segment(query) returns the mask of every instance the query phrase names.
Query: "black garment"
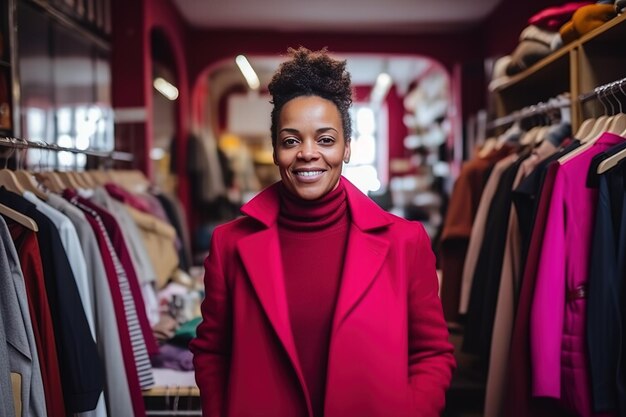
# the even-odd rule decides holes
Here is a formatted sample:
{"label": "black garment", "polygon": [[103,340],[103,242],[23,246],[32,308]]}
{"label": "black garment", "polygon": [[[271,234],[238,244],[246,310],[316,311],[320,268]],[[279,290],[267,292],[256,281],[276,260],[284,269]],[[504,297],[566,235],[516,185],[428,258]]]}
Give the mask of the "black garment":
{"label": "black garment", "polygon": [[179,237],[181,244],[178,250],[179,262],[179,267],[185,271],[189,271],[191,264],[191,251],[188,245],[188,238],[187,234],[183,228],[184,227],[183,223],[184,219],[179,218],[178,212],[174,205],[175,203],[169,198],[163,194],[157,194],[155,195],[161,204],[171,225],[175,228],[178,237]]}
{"label": "black garment", "polygon": [[510,214],[512,187],[519,167],[528,154],[526,153],[518,158],[511,166],[504,170],[501,177],[489,209],[484,237],[474,273],[468,310],[463,345],[463,351],[470,353],[477,354],[488,363],[500,281],[506,239]]}
{"label": "black garment", "polygon": [[597,169],[601,163],[610,156],[611,156],[626,148],[626,141],[610,148],[609,149],[594,156],[591,162],[590,167],[587,174],[587,181],[586,185],[590,188],[598,188],[600,175],[597,174]]}
{"label": "black garment", "polygon": [[626,384],[622,354],[624,347],[624,299],[626,263],[626,196],[624,192],[626,164],[620,163],[617,167],[598,177],[599,185],[599,195],[594,230],[588,283],[587,322],[587,344],[589,353],[590,373],[592,389],[593,408],[595,412],[610,412],[619,411],[619,416],[626,416]]}
{"label": "black garment", "polygon": [[37,239],[39,243],[45,283],[53,324],[64,400],[68,412],[82,412],[95,409],[104,384],[104,373],[95,342],[91,334],[73,273],[56,227],[48,218],[37,210],[35,205],[18,195],[0,187],[0,202],[32,218],[38,225]]}

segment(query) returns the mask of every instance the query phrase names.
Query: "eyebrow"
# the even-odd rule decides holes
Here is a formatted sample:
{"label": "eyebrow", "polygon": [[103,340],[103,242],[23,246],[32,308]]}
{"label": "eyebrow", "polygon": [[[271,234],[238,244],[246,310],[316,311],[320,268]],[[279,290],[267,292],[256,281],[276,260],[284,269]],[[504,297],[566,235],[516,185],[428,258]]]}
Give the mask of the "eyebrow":
{"label": "eyebrow", "polygon": [[[279,131],[279,133],[280,133],[284,132],[296,134],[301,132],[297,129],[293,128],[284,128]],[[335,131],[338,135],[338,130],[332,127],[323,127],[316,130],[316,133],[322,133],[330,130]]]}

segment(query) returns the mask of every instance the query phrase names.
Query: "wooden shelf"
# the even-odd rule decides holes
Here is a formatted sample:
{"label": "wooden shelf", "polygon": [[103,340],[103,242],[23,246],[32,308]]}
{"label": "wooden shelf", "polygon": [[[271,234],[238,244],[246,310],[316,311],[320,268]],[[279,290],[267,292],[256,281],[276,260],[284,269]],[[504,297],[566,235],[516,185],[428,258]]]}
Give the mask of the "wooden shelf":
{"label": "wooden shelf", "polygon": [[497,92],[503,92],[510,88],[514,87],[521,83],[528,82],[534,77],[542,78],[546,78],[545,71],[557,71],[561,68],[569,65],[568,61],[571,50],[575,47],[572,45],[568,45],[561,48],[539,61],[529,68],[522,72],[511,77],[509,81],[499,86],[494,90]]}
{"label": "wooden shelf", "polygon": [[197,397],[200,395],[199,388],[195,386],[189,387],[165,387],[161,386],[159,387],[154,387],[148,390],[143,391],[142,394],[145,397],[155,397],[163,396],[177,397],[175,396],[184,397]]}
{"label": "wooden shelf", "polygon": [[624,78],[626,74],[626,13],[616,17],[582,37],[554,52],[523,72],[512,77],[506,82],[496,88],[493,93],[497,116],[501,117],[527,106],[541,102],[565,92],[570,92],[572,99],[573,128],[575,131],[584,118],[603,110],[599,103],[587,103],[583,106],[578,99],[579,95],[593,91],[597,87]]}

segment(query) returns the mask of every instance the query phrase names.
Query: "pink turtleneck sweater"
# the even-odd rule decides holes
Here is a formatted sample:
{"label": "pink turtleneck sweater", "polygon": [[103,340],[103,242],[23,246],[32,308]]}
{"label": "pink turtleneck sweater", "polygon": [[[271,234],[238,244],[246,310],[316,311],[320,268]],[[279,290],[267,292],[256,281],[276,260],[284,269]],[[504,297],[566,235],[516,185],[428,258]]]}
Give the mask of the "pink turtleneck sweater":
{"label": "pink turtleneck sweater", "polygon": [[315,417],[323,417],[328,354],[334,310],[340,286],[345,250],[348,236],[349,218],[345,188],[341,182],[337,188],[318,200],[311,201],[303,200],[293,195],[283,186],[279,187],[281,200],[281,207],[279,219],[279,234],[288,304],[292,330],[299,359],[310,396]]}

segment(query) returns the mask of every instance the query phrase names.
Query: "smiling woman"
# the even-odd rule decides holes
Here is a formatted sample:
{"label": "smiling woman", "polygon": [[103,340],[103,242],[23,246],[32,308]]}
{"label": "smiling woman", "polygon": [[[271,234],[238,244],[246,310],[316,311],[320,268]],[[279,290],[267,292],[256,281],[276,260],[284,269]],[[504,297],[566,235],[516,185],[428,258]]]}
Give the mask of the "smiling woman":
{"label": "smiling woman", "polygon": [[305,200],[314,200],[320,198],[338,186],[343,164],[349,162],[350,154],[350,143],[344,138],[340,115],[336,107],[331,101],[315,96],[293,98],[282,109],[279,121],[279,134],[274,151],[275,162],[279,169],[282,181],[286,188],[294,194]]}
{"label": "smiling woman", "polygon": [[427,234],[421,224],[396,217],[382,210],[341,175],[343,164],[349,162],[351,129],[350,108],[352,101],[350,80],[345,61],[332,60],[324,50],[315,52],[302,48],[290,51],[292,58],[281,65],[269,86],[273,107],[271,118],[274,162],[279,167],[281,181],[269,187],[241,208],[245,216],[215,229],[206,263],[205,298],[202,307],[203,320],[190,346],[195,355],[194,364],[205,416],[344,417],[422,416],[437,417],[444,408],[445,392],[450,382],[454,361],[440,302],[434,257]]}

